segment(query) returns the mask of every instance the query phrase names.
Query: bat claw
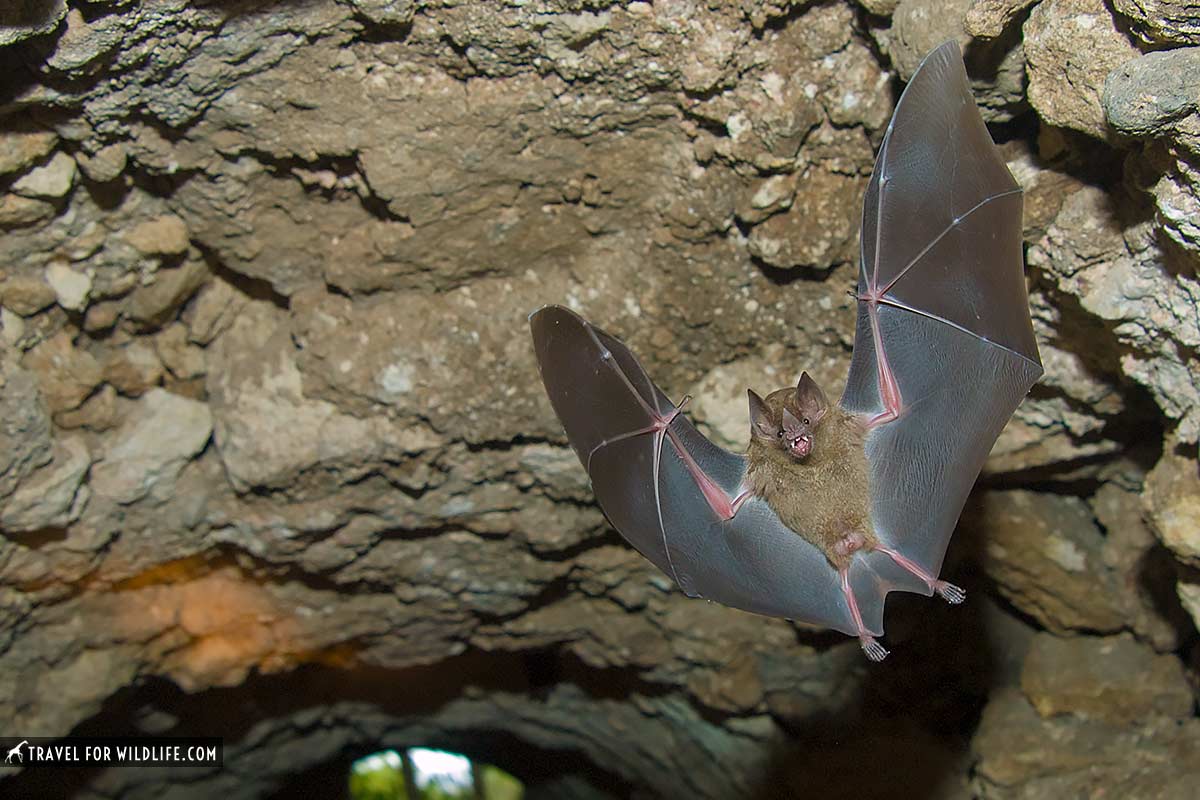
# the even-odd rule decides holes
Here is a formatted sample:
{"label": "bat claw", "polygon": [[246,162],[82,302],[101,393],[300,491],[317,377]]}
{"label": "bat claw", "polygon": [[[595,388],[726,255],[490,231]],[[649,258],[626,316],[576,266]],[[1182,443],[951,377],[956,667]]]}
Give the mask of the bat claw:
{"label": "bat claw", "polygon": [[885,648],[873,637],[869,635],[860,635],[860,644],[868,659],[874,662],[881,662],[889,655],[889,651]]}
{"label": "bat claw", "polygon": [[966,599],[966,594],[963,589],[955,585],[945,581],[936,581],[933,585],[934,591],[949,603],[954,605],[961,604]]}

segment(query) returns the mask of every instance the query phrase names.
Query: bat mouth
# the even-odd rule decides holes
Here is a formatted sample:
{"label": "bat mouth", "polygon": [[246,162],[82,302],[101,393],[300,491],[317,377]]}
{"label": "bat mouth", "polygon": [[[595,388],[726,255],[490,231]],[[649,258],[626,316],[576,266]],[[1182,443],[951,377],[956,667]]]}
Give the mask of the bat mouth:
{"label": "bat mouth", "polygon": [[808,434],[803,434],[789,441],[789,450],[791,455],[799,459],[805,458],[810,454],[812,447],[812,437]]}

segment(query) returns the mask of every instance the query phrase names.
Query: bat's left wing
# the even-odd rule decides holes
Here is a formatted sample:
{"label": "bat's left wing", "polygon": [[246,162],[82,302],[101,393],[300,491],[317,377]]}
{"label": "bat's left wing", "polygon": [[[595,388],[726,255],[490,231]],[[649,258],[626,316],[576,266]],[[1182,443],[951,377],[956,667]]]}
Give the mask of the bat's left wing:
{"label": "bat's left wing", "polygon": [[[623,343],[562,306],[546,306],[529,317],[541,378],[572,446],[588,472],[598,502],[614,527],[640,552],[680,585],[686,594],[761,614],[800,620],[855,635],[859,633],[841,589],[838,576],[818,549],[786,526],[762,499],[746,498],[730,518],[728,505],[737,500],[745,470],[745,458],[718,447],[697,431],[648,377],[639,362]],[[860,610],[877,634],[882,632],[882,596]]]}

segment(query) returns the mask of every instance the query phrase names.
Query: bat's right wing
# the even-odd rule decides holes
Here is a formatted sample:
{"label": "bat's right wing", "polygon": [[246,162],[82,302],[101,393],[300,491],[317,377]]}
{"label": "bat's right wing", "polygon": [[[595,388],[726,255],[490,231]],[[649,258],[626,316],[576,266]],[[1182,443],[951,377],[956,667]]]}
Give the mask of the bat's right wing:
{"label": "bat's right wing", "polygon": [[[745,458],[719,448],[698,432],[654,384],[626,345],[562,306],[546,306],[531,315],[530,321],[541,377],[570,442],[588,472],[600,507],[624,538],[678,584],[685,593],[755,613],[790,618],[858,635],[836,572],[817,548],[786,527],[762,499],[748,498],[730,519],[714,508],[733,503],[739,493],[745,470]],[[859,608],[867,625],[877,634],[882,632],[882,599]]]}
{"label": "bat's right wing", "polygon": [[[879,422],[867,439],[874,529],[881,542],[931,576],[937,576],[962,506],[999,432],[1042,371],[1031,323],[1023,272],[1021,191],[994,145],[973,101],[957,42],[941,44],[926,57],[905,90],[886,133],[864,201],[858,325],[843,407]],[[928,594],[932,589],[876,551],[865,555],[850,572],[856,595],[897,589]]]}

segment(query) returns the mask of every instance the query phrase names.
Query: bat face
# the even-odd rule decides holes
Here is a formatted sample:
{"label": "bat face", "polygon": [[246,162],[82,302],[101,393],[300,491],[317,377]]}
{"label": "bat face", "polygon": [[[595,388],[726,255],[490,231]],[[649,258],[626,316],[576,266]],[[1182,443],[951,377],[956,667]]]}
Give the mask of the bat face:
{"label": "bat face", "polygon": [[785,388],[773,392],[763,399],[752,390],[748,392],[752,439],[763,446],[776,448],[798,462],[804,461],[812,452],[818,426],[829,409],[824,393],[805,371],[795,388]]}
{"label": "bat face", "polygon": [[[881,643],[885,597],[893,590],[940,596],[953,604],[965,599],[961,589],[937,578],[948,543],[968,493],[997,435],[1041,372],[1023,277],[1020,190],[998,154],[973,102],[957,42],[946,42],[927,55],[902,95],[887,131],[864,200],[858,318],[853,357],[842,398],[833,406],[806,372],[795,386],[762,396],[748,392],[752,439],[748,455],[729,453],[706,440],[656,385],[624,344],[564,307],[546,306],[529,317],[542,380],[570,441],[589,474],[598,501],[616,530],[690,595],[749,611],[827,626],[856,637],[872,661],[887,655]],[[772,457],[756,458],[756,447]]]}
{"label": "bat face", "polygon": [[800,407],[797,396],[797,390],[789,387],[770,393],[765,399],[748,389],[752,440],[760,446],[777,450],[797,462],[803,462],[812,452],[818,424],[823,415]]}

